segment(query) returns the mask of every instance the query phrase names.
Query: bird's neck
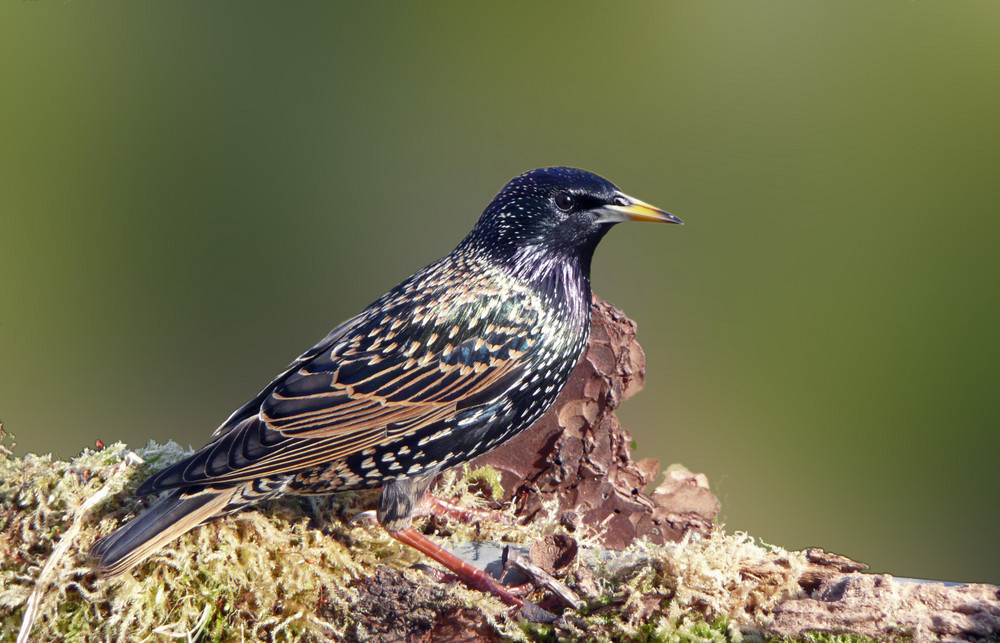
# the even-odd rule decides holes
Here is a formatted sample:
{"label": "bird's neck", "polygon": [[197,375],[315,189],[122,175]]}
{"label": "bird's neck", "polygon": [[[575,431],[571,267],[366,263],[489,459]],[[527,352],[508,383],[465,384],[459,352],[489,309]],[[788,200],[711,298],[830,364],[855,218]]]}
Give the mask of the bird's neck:
{"label": "bird's neck", "polygon": [[542,247],[529,245],[520,247],[502,264],[508,275],[536,291],[548,305],[558,310],[568,318],[584,324],[589,321],[591,296],[590,271],[590,255],[582,256],[558,253]]}

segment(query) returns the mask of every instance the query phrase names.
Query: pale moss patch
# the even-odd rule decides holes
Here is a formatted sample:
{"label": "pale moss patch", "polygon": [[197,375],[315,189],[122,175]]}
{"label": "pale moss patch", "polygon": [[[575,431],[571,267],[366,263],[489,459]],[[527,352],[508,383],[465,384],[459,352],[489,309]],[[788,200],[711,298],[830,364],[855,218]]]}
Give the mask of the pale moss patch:
{"label": "pale moss patch", "polygon": [[[6,447],[0,449],[0,640],[13,640],[20,627],[24,608],[39,572],[77,508],[111,480],[111,496],[94,510],[62,560],[43,599],[32,632],[31,641],[68,640],[88,636],[90,640],[127,641],[175,637],[226,640],[238,635],[245,640],[323,640],[353,638],[359,593],[354,585],[380,564],[395,568],[415,582],[428,582],[423,574],[408,569],[422,556],[391,539],[381,528],[363,522],[351,523],[349,518],[374,505],[375,493],[345,493],[329,498],[286,499],[218,521],[189,533],[159,551],[125,577],[108,581],[97,578],[86,552],[95,541],[144,509],[130,493],[147,474],[190,454],[174,443],[149,445],[134,452],[146,461],[111,478],[129,451],[120,443],[96,452],[87,450],[69,463],[34,454],[16,459]],[[474,605],[495,615],[497,628],[507,628],[502,605],[490,597],[461,588],[447,593],[455,598],[437,601],[441,607]]]}
{"label": "pale moss patch", "polygon": [[[525,626],[530,638],[549,638],[559,636],[597,641],[628,641],[701,642],[761,640],[756,634],[770,619],[771,610],[783,599],[804,595],[798,584],[763,580],[741,573],[743,565],[758,562],[766,556],[784,550],[762,545],[745,533],[727,534],[720,529],[707,538],[693,535],[676,544],[656,545],[643,541],[635,543],[623,552],[603,552],[593,549],[581,551],[570,585],[583,573],[591,575],[599,596],[575,617],[567,618],[555,628],[544,626]],[[785,553],[798,565],[805,563],[798,555]]]}
{"label": "pale moss patch", "polygon": [[[120,467],[129,450],[121,444],[83,453],[69,463],[34,454],[17,459],[0,443],[0,640],[14,640],[20,627],[25,605],[39,573],[78,508],[111,480],[111,495],[93,511],[58,566],[43,598],[30,641],[96,640],[107,641],[205,640],[284,641],[355,640],[364,635],[365,622],[376,620],[359,584],[382,565],[427,589],[420,606],[430,617],[456,607],[471,607],[484,615],[501,636],[519,640],[549,640],[568,636],[591,640],[676,641],[738,641],[767,621],[769,610],[781,599],[796,594],[797,589],[744,577],[738,569],[772,552],[744,534],[717,534],[666,546],[637,543],[624,553],[597,553],[593,533],[573,532],[583,549],[567,581],[571,586],[586,574],[597,590],[580,614],[566,613],[554,626],[519,625],[506,616],[506,607],[490,597],[455,584],[439,585],[411,565],[428,561],[390,538],[380,527],[349,519],[375,504],[376,493],[347,493],[327,498],[285,499],[211,523],[166,546],[124,578],[108,581],[97,578],[86,552],[94,541],[143,509],[131,492],[146,475],[190,453],[175,444],[150,444],[136,451],[146,464]],[[436,522],[431,535],[439,540],[486,540],[527,545],[549,534],[563,531],[552,505],[528,526],[487,521],[472,524]],[[449,473],[436,493],[467,507],[481,508],[496,505],[479,492],[485,488],[499,498],[499,475],[488,468]],[[512,507],[500,508],[513,520]]]}
{"label": "pale moss patch", "polygon": [[652,592],[672,596],[660,615],[661,626],[681,626],[692,621],[704,621],[705,614],[724,619],[731,626],[766,624],[770,612],[782,600],[804,596],[803,590],[793,580],[783,583],[755,578],[740,572],[746,565],[758,562],[770,553],[783,552],[799,564],[806,562],[795,554],[762,545],[745,533],[728,534],[720,530],[706,537],[690,534],[680,544],[652,545],[646,542],[636,542],[620,557],[605,565],[596,564],[609,588],[626,594],[628,603]]}

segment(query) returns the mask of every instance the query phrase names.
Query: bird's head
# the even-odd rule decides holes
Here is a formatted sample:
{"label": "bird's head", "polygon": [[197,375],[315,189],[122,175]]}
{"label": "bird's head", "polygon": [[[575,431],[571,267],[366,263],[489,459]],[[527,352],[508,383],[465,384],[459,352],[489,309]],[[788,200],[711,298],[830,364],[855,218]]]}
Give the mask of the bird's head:
{"label": "bird's head", "polygon": [[500,261],[529,254],[540,258],[567,258],[580,263],[582,269],[589,274],[590,260],[598,242],[614,224],[628,220],[673,223],[682,223],[679,218],[623,193],[614,184],[595,174],[575,168],[552,167],[533,170],[519,176],[508,182],[488,206],[464,243]]}

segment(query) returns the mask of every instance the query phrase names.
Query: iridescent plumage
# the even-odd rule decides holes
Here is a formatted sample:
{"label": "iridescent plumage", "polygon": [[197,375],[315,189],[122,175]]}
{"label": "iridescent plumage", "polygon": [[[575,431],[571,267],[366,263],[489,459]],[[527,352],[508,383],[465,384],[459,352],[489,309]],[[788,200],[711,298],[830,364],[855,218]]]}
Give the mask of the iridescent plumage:
{"label": "iridescent plumage", "polygon": [[531,171],[512,180],[493,200],[465,240],[449,255],[416,273],[308,350],[217,430],[211,442],[190,457],[153,475],[138,488],[138,495],[169,492],[147,512],[94,545],[92,554],[101,558],[100,571],[109,576],[125,572],[166,542],[203,522],[281,494],[324,494],[363,488],[383,487],[378,519],[392,534],[408,528],[416,505],[438,472],[487,452],[531,425],[554,401],[586,346],[590,325],[590,263],[595,246],[614,223],[629,219],[680,222],[670,215],[622,194],[614,185],[596,175],[567,167]]}

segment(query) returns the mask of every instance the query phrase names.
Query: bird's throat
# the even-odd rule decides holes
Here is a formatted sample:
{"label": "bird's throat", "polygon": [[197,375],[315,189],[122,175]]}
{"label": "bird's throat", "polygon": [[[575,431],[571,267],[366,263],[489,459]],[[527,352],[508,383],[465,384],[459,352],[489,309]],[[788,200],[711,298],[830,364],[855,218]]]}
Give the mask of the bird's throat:
{"label": "bird's throat", "polygon": [[507,264],[511,277],[530,287],[541,296],[547,307],[551,307],[573,321],[585,323],[589,320],[591,295],[590,272],[590,256],[583,257],[552,252],[539,246],[524,246],[518,250]]}

